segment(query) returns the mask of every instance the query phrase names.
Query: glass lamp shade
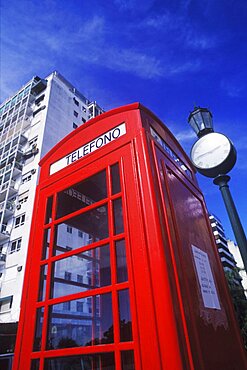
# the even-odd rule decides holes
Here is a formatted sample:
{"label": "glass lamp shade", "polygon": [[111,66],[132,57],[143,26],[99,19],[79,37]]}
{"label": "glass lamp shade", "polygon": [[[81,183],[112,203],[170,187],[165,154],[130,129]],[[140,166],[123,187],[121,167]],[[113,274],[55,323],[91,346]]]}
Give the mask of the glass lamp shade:
{"label": "glass lamp shade", "polygon": [[188,120],[189,123],[198,137],[200,137],[210,132],[213,132],[213,126],[212,115],[210,111],[206,108],[204,108],[196,107],[190,114]]}

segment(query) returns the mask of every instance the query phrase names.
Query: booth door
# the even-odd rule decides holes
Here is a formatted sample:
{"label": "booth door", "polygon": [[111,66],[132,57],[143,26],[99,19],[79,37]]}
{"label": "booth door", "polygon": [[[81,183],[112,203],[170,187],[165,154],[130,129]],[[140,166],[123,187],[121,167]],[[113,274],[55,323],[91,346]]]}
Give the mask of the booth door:
{"label": "booth door", "polygon": [[[234,328],[228,319],[230,317],[228,296],[223,271],[215,245],[206,210],[202,196],[192,184],[188,175],[179,171],[170,159],[156,148],[156,156],[159,169],[161,190],[166,217],[170,243],[166,245],[165,249],[170,244],[169,259],[173,268],[174,279],[170,282],[177,293],[180,304],[180,312],[177,321],[183,323],[183,331],[185,335],[187,349],[191,366],[197,369],[214,370],[216,365],[218,369],[236,370],[242,368],[243,364],[241,356],[238,356],[238,361],[232,354],[241,354],[240,344]],[[228,348],[228,354],[225,353],[224,348]],[[218,351],[214,352],[217,345]]]}
{"label": "booth door", "polygon": [[128,225],[126,191],[132,193],[134,186],[133,166],[130,154],[130,147],[123,148],[80,169],[65,178],[61,170],[61,179],[40,192],[36,220],[32,235],[31,247],[33,251],[28,296],[25,317],[23,342],[19,365],[19,369],[65,370],[69,369],[80,370],[136,370],[140,369],[137,341],[137,326],[135,317],[134,292],[131,265],[131,253],[128,232]]}

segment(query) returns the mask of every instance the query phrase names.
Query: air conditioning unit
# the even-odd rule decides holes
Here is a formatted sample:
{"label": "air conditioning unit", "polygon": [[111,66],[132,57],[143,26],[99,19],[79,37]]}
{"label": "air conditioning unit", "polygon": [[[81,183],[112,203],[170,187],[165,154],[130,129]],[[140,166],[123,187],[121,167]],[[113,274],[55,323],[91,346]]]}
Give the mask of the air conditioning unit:
{"label": "air conditioning unit", "polygon": [[17,210],[20,210],[21,209],[21,205],[19,203],[16,207]]}
{"label": "air conditioning unit", "polygon": [[31,174],[35,174],[36,173],[36,169],[32,169],[31,172]]}

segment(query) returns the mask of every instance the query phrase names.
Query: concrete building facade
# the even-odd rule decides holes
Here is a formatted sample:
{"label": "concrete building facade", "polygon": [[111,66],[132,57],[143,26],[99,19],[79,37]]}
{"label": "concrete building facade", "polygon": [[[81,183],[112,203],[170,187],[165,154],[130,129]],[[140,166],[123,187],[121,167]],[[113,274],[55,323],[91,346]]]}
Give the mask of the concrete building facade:
{"label": "concrete building facade", "polygon": [[242,279],[237,270],[237,264],[233,255],[229,249],[226,235],[221,221],[216,215],[210,213],[209,217],[211,225],[215,239],[218,250],[223,267],[224,271],[233,274],[234,278],[234,282],[237,286],[241,286],[242,289],[241,279],[242,281]]}
{"label": "concrete building facade", "polygon": [[19,318],[20,305],[25,267],[36,186],[38,179],[40,158],[60,140],[71,131],[90,119],[104,112],[95,102],[90,101],[86,98],[62,76],[58,72],[54,72],[44,79],[36,76],[24,86],[14,95],[3,103],[0,108],[0,236],[0,323],[17,323]]}
{"label": "concrete building facade", "polygon": [[242,285],[244,289],[245,295],[247,298],[247,275],[244,266],[242,258],[240,252],[239,248],[235,243],[234,241],[228,239],[227,242],[228,247],[236,262],[237,266],[238,270],[239,268],[239,273],[242,279]]}

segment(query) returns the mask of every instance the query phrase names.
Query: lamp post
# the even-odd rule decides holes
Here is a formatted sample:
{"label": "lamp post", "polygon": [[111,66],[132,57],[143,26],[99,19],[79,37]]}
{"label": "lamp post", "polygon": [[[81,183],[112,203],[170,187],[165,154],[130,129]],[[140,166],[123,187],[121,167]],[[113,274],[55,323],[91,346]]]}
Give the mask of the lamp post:
{"label": "lamp post", "polygon": [[247,273],[247,240],[238,213],[231,195],[228,183],[230,179],[230,176],[226,174],[234,167],[237,157],[236,150],[228,137],[220,133],[214,132],[211,112],[205,108],[196,107],[190,114],[188,120],[189,123],[199,138],[194,144],[191,150],[191,160],[198,172],[210,178],[214,178],[213,183],[219,186],[231,224],[244,264]]}

